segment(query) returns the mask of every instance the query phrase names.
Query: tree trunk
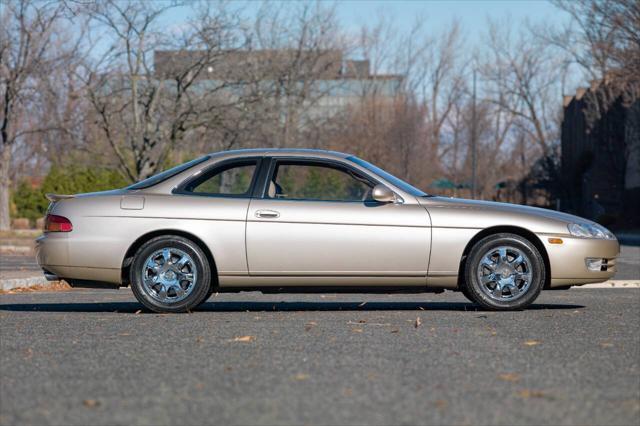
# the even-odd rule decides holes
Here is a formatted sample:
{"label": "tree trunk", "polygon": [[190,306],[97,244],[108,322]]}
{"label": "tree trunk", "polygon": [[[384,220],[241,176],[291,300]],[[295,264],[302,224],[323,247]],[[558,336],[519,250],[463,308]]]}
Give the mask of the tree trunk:
{"label": "tree trunk", "polygon": [[11,151],[10,146],[5,145],[1,147],[0,158],[0,231],[5,231],[10,230],[10,175],[9,166],[10,168]]}

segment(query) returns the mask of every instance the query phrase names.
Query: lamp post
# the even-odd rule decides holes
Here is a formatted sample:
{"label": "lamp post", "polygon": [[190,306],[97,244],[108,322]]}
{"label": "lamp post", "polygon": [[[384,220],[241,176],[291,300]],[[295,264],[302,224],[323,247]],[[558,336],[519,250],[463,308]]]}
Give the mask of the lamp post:
{"label": "lamp post", "polygon": [[471,145],[472,167],[471,192],[472,199],[476,199],[476,182],[477,160],[477,127],[476,120],[477,122],[476,113],[476,70],[474,67],[473,74],[473,82],[472,105],[472,115],[471,138]]}

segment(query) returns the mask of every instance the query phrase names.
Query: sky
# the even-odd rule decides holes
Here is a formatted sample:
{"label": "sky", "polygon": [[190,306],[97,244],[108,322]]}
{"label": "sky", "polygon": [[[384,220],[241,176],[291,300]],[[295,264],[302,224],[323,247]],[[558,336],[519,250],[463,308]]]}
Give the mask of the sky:
{"label": "sky", "polygon": [[414,1],[400,0],[393,1],[375,0],[347,0],[337,2],[337,10],[342,23],[348,28],[357,28],[364,23],[375,21],[380,13],[393,17],[398,25],[410,27],[417,17],[424,17],[429,25],[433,25],[435,30],[440,30],[451,22],[454,18],[460,20],[463,28],[472,41],[482,34],[486,26],[488,17],[499,20],[508,19],[514,22],[521,22],[528,18],[532,22],[556,22],[560,24],[567,21],[568,17],[564,12],[560,12],[554,5],[545,0],[434,0]]}
{"label": "sky", "polygon": [[[443,29],[455,19],[459,19],[469,40],[477,40],[484,32],[488,18],[510,21],[520,23],[528,19],[532,22],[542,22],[563,24],[570,18],[547,0],[341,0],[336,1],[325,1],[329,5],[335,4],[340,22],[346,31],[356,31],[362,24],[375,22],[381,13],[387,17],[393,17],[399,28],[412,26],[417,18],[424,18],[429,26],[436,31]],[[182,7],[163,17],[167,26],[178,26],[186,21],[189,15],[189,8]],[[245,6],[249,10],[259,7],[260,1],[244,0],[236,0],[231,3]],[[296,0],[278,0],[274,3],[289,3]]]}

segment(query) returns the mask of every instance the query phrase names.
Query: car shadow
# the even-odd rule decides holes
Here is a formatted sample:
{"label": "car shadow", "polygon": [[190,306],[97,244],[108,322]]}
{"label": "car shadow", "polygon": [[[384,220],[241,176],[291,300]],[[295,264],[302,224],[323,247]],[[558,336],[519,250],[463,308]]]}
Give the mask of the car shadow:
{"label": "car shadow", "polygon": [[[471,303],[459,302],[398,302],[394,301],[386,302],[314,302],[282,302],[223,301],[219,302],[207,302],[192,312],[293,312],[316,311],[463,311],[476,312],[485,310],[478,306]],[[101,312],[126,313],[152,313],[136,302],[112,302],[110,303],[36,303],[0,304],[0,311],[39,312],[82,312],[97,313]],[[584,306],[575,304],[532,304],[526,310],[572,310],[585,308]]]}

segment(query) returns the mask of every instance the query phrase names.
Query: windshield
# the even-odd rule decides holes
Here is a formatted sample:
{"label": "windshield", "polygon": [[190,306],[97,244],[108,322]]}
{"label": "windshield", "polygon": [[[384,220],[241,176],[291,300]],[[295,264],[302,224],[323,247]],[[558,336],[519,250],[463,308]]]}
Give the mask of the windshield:
{"label": "windshield", "polygon": [[346,159],[361,166],[375,174],[381,177],[393,185],[414,196],[428,196],[426,193],[398,178],[370,163],[355,156],[351,156]]}
{"label": "windshield", "polygon": [[207,155],[190,161],[164,171],[146,179],[126,187],[126,189],[132,190],[143,189],[148,188],[164,181],[188,169],[209,159],[211,157]]}

